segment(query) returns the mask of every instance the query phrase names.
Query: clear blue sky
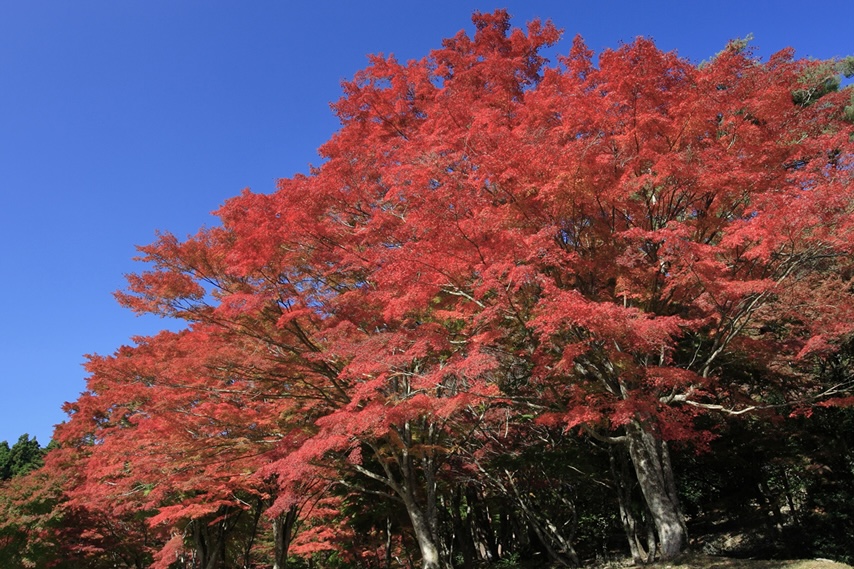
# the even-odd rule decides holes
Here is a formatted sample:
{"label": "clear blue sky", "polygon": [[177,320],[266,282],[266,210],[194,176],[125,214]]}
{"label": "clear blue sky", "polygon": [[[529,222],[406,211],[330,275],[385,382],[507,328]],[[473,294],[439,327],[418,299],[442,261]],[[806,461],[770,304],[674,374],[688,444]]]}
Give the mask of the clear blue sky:
{"label": "clear blue sky", "polygon": [[143,269],[132,261],[136,245],[152,242],[157,228],[184,236],[216,221],[209,213],[246,186],[260,192],[272,191],[277,178],[290,176],[320,162],[315,151],[338,127],[327,104],[340,96],[340,83],[365,65],[367,53],[393,53],[401,60],[419,58],[461,29],[471,32],[471,12],[506,7],[520,26],[535,17],[550,18],[566,33],[558,51],[567,52],[571,38],[580,33],[597,52],[643,35],[695,62],[709,58],[730,40],[753,32],[758,53],[764,57],[789,45],[800,55],[821,58],[854,54],[850,0],[803,4],[799,1],[584,0],[524,1],[402,0],[322,1],[55,0],[4,0],[0,6],[0,361],[0,439],[12,443],[24,432],[47,444],[54,425],[65,418],[60,406],[85,388],[84,353],[110,354],[133,335],[151,334],[169,324],[155,318],[138,318],[117,305],[111,294],[124,286],[124,274]]}

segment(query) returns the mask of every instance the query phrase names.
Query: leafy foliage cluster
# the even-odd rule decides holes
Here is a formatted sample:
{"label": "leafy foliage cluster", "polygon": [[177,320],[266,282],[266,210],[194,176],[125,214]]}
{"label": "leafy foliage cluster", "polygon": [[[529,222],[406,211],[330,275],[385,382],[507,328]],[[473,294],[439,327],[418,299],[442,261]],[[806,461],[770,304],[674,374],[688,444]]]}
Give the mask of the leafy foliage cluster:
{"label": "leafy foliage cluster", "polygon": [[30,439],[29,435],[25,434],[10,448],[8,441],[0,441],[0,481],[5,481],[17,476],[23,475],[43,465],[43,459],[46,449],[43,449],[35,438]]}
{"label": "leafy foliage cluster", "polygon": [[217,211],[222,224],[181,240],[167,233],[139,251],[149,270],[132,276],[118,300],[133,310],[184,320],[185,329],[136,339],[112,355],[89,357],[87,390],[73,403],[42,468],[4,484],[0,547],[17,566],[198,568],[265,567],[473,567],[489,563],[569,566],[621,552],[641,562],[674,557],[688,547],[692,528],[696,546],[719,551],[746,529],[762,539],[740,542],[741,549],[848,556],[842,538],[854,529],[849,508],[854,473],[851,358],[854,333],[854,131],[850,118],[851,92],[835,79],[851,62],[798,60],[789,49],[761,62],[737,41],[704,65],[694,65],[644,39],[601,54],[597,62],[579,37],[553,67],[539,53],[561,37],[549,22],[512,30],[507,13],[476,14],[473,38],[462,32],[421,60],[405,63],[374,55],[334,106],[342,127],[320,150],[325,162],[307,175],[281,180],[275,194],[242,193]]}

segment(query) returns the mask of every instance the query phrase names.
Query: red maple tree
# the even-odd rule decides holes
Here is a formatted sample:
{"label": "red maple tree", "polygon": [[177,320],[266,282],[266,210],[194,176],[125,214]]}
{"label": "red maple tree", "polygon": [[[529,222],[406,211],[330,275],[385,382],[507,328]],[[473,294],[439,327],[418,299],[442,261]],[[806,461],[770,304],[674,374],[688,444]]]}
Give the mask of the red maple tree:
{"label": "red maple tree", "polygon": [[[712,411],[740,413],[784,402],[806,406],[838,396],[849,386],[825,385],[813,365],[854,331],[851,278],[853,233],[852,126],[844,120],[845,95],[824,89],[823,63],[795,59],[788,49],[762,63],[736,43],[702,66],[695,65],[642,39],[601,55],[597,65],[581,40],[551,68],[538,52],[560,38],[554,26],[537,22],[511,31],[507,13],[475,14],[476,35],[458,34],[424,59],[404,64],[379,55],[344,88],[344,97],[334,106],[343,126],[320,150],[325,162],[309,174],[282,181],[273,195],[245,192],[218,211],[222,224],[181,242],[167,233],[141,251],[152,270],[130,277],[130,289],[119,298],[135,310],[183,318],[193,325],[190,333],[159,339],[151,386],[160,385],[142,417],[128,404],[152,393],[144,380],[112,401],[97,386],[134,358],[95,359],[91,365],[97,408],[150,433],[149,442],[200,453],[193,436],[225,441],[222,453],[240,455],[241,441],[281,440],[284,449],[262,469],[282,484],[277,512],[293,503],[292,485],[305,477],[339,479],[343,471],[383,485],[382,495],[404,504],[426,568],[448,566],[436,520],[436,488],[449,457],[462,453],[460,441],[491,405],[536,409],[542,423],[563,425],[628,449],[664,558],[680,553],[687,541],[667,449],[670,441],[703,445],[711,435],[695,426],[696,415]],[[195,507],[210,513],[230,500],[235,473],[228,472],[222,495],[208,482]],[[125,445],[120,424],[98,425],[101,454]],[[178,409],[192,409],[179,429],[167,419]],[[188,515],[186,501],[160,515]],[[192,475],[211,481],[222,475],[203,468]],[[186,340],[193,344],[178,355],[167,351]],[[106,468],[120,471],[125,462],[113,460]],[[192,476],[179,468],[171,476]]]}

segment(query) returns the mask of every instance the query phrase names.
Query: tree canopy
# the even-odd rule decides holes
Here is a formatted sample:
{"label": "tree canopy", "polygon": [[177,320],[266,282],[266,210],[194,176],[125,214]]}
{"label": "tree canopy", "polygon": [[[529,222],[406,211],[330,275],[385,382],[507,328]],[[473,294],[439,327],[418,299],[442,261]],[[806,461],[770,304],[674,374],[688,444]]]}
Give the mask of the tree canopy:
{"label": "tree canopy", "polygon": [[[854,193],[849,92],[827,80],[828,63],[797,59],[789,49],[762,61],[736,42],[701,66],[642,39],[601,54],[597,61],[579,37],[555,65],[539,54],[561,36],[548,21],[513,30],[506,13],[476,14],[473,38],[462,32],[422,59],[405,63],[380,55],[343,86],[344,96],[333,106],[342,126],[320,150],[324,162],[306,175],[281,180],[274,194],[243,192],[217,211],[221,223],[182,240],[166,232],[139,251],[150,269],[132,276],[118,300],[135,311],[183,319],[186,329],[137,339],[111,356],[90,356],[88,386],[55,434],[62,446],[48,458],[48,469],[74,468],[61,484],[62,507],[71,514],[122,525],[154,567],[224,567],[253,561],[263,540],[275,567],[283,567],[288,555],[335,551],[343,563],[390,566],[414,548],[424,569],[496,557],[521,548],[524,533],[557,564],[579,563],[574,531],[564,530],[586,500],[570,489],[602,477],[635,559],[672,558],[688,545],[684,506],[673,470],[672,447],[708,452],[732,416],[799,416],[851,402],[850,346],[854,327]],[[496,524],[503,510],[519,530],[512,545]]]}
{"label": "tree canopy", "polygon": [[31,440],[28,434],[23,434],[11,448],[7,441],[0,442],[0,481],[7,480],[13,477],[19,476],[42,466],[45,449],[42,448],[34,436]]}

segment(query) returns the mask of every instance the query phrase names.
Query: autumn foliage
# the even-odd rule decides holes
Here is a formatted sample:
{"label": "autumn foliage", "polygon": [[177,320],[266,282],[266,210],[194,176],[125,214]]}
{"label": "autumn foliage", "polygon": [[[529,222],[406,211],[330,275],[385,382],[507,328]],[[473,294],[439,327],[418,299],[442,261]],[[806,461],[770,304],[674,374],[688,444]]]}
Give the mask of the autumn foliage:
{"label": "autumn foliage", "polygon": [[[323,165],[280,183],[273,194],[244,192],[217,211],[221,224],[182,240],[166,233],[139,251],[149,269],[131,277],[119,300],[133,310],[185,320],[186,329],[143,338],[107,357],[90,357],[87,391],[68,406],[69,420],[57,429],[58,449],[47,466],[75,470],[62,480],[62,509],[102,525],[123,524],[142,562],[158,567],[284,566],[287,556],[337,552],[336,562],[368,567],[402,566],[414,556],[427,569],[496,558],[509,551],[540,547],[555,563],[577,564],[576,538],[553,521],[580,515],[564,490],[581,470],[605,477],[635,559],[675,556],[687,546],[686,522],[672,466],[671,447],[707,452],[733,417],[807,415],[816,407],[850,403],[852,377],[840,367],[854,332],[854,202],[852,125],[845,119],[850,93],[827,88],[827,63],[794,58],[790,49],[759,62],[743,44],[733,43],[702,66],[661,50],[644,38],[594,57],[579,37],[554,64],[540,55],[561,36],[549,22],[511,30],[507,13],[476,14],[473,38],[462,32],[418,62],[374,55],[333,107],[342,126],[320,150]],[[494,525],[499,510],[531,539],[512,543]]]}

